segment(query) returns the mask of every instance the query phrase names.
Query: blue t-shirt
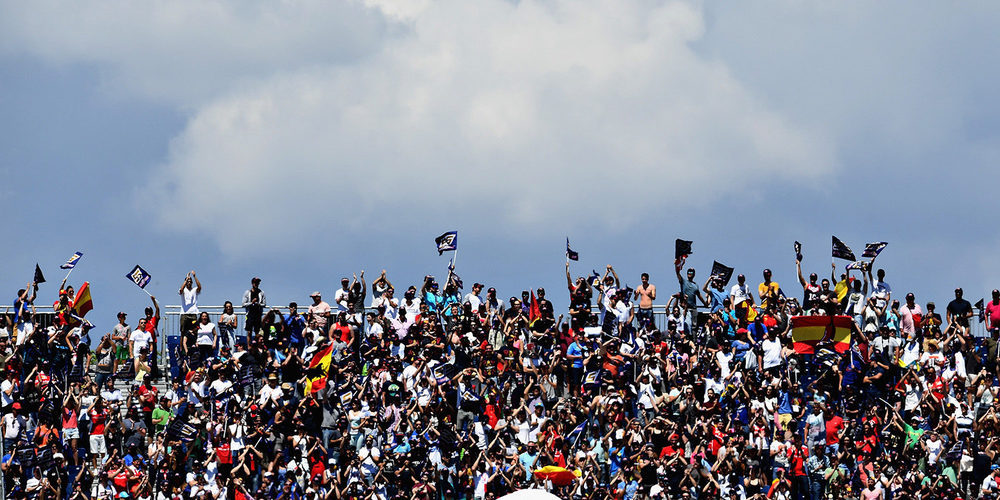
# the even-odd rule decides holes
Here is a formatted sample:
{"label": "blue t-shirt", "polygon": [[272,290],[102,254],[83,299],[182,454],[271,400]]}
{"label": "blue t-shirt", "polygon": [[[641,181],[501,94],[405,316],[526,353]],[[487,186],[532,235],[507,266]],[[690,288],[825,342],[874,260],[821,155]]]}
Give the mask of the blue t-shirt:
{"label": "blue t-shirt", "polygon": [[532,468],[535,461],[536,456],[531,455],[527,452],[523,452],[519,457],[519,462],[525,470],[526,474],[526,480],[530,480],[533,473]]}
{"label": "blue t-shirt", "polygon": [[747,352],[751,350],[751,345],[747,342],[745,342],[739,339],[735,339],[732,343],[734,350],[734,361],[739,362],[745,361],[744,360]]}
{"label": "blue t-shirt", "polygon": [[710,289],[709,292],[711,301],[710,306],[710,312],[713,313],[718,311],[722,309],[724,300],[729,297],[729,293],[726,291],[720,291],[716,289]]}
{"label": "blue t-shirt", "polygon": [[285,323],[289,330],[289,339],[292,344],[300,344],[304,341],[302,333],[306,325],[302,316],[297,314],[297,315],[285,317]]}
{"label": "blue t-shirt", "polygon": [[689,308],[696,307],[696,297],[699,290],[698,285],[690,280],[685,280],[681,286],[681,292],[684,297],[686,303]]}
{"label": "blue t-shirt", "polygon": [[[567,355],[576,356],[582,356],[583,352],[581,348],[577,342],[573,342],[568,346],[567,351]],[[572,368],[583,368],[583,361],[582,357],[581,358],[572,360]]]}

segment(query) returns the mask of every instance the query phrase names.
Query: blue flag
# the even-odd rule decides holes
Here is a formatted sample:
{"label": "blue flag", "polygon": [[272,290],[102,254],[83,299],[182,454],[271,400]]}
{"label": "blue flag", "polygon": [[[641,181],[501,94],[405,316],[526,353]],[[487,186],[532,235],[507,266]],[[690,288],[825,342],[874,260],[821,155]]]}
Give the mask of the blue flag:
{"label": "blue flag", "polygon": [[151,275],[139,266],[137,264],[125,277],[129,279],[138,286],[143,289],[148,283],[150,281]]}
{"label": "blue flag", "polygon": [[575,261],[579,261],[579,256],[578,252],[574,251],[570,248],[568,237],[566,239],[566,253],[567,259]]}
{"label": "blue flag", "polygon": [[74,255],[69,258],[66,263],[62,264],[60,267],[62,269],[71,269],[75,268],[75,267],[82,256],[82,252],[75,252]]}
{"label": "blue flag", "polygon": [[446,251],[453,251],[457,249],[457,231],[451,231],[443,234],[435,239],[439,255]]}
{"label": "blue flag", "polygon": [[867,258],[871,258],[872,260],[880,254],[883,249],[887,246],[887,242],[876,242],[867,244],[863,253],[863,257]]}

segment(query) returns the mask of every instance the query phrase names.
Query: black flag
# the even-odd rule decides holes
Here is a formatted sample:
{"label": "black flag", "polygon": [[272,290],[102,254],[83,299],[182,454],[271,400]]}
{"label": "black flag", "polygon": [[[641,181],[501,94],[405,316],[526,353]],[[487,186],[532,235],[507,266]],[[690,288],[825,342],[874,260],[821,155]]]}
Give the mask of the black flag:
{"label": "black flag", "polygon": [[887,242],[875,242],[866,244],[865,250],[863,252],[863,257],[867,258],[871,258],[872,260],[879,255],[880,252],[887,246]]}
{"label": "black flag", "polygon": [[714,261],[711,273],[712,276],[715,276],[719,279],[723,281],[723,286],[727,286],[730,281],[735,268],[729,267],[717,261]]}
{"label": "black flag", "polygon": [[802,258],[801,247],[801,243],[795,240],[794,245],[794,249],[796,256],[796,258],[797,262],[801,262]]}
{"label": "black flag", "polygon": [[692,253],[692,241],[688,241],[680,239],[675,239],[675,268],[679,270],[683,267],[687,257]]}
{"label": "black flag", "polygon": [[567,236],[566,243],[566,253],[567,259],[575,261],[579,261],[579,255],[577,251],[573,251],[570,247],[568,238]]}
{"label": "black flag", "polygon": [[40,268],[38,264],[36,262],[36,267],[34,272],[34,276],[33,280],[36,285],[42,283],[46,281]]}
{"label": "black flag", "polygon": [[833,257],[851,261],[855,261],[857,260],[852,250],[834,235],[832,238],[832,255]]}

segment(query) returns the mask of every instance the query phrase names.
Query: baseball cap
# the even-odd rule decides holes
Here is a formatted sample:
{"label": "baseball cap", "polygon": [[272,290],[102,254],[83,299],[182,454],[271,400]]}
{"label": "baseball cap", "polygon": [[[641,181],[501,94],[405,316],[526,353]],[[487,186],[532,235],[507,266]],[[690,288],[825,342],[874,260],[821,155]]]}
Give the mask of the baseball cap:
{"label": "baseball cap", "polygon": [[308,295],[311,297],[316,297],[321,296],[321,293],[319,291],[315,291]]}

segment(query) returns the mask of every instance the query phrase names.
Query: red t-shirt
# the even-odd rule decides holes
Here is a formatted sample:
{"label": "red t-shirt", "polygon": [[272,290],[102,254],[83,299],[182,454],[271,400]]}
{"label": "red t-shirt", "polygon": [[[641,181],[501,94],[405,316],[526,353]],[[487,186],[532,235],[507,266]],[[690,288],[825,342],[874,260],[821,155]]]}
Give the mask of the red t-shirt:
{"label": "red t-shirt", "polygon": [[218,458],[220,464],[231,464],[232,460],[230,446],[229,442],[225,442],[217,447],[215,451]]}
{"label": "red t-shirt", "polygon": [[144,331],[145,331],[151,334],[155,344],[156,338],[156,330],[159,320],[159,316],[153,316],[147,320],[144,327]]}
{"label": "red t-shirt", "polygon": [[103,409],[99,410],[95,408],[89,411],[91,426],[90,435],[104,434],[106,421],[108,417],[108,409]]}
{"label": "red t-shirt", "polygon": [[826,444],[829,446],[837,444],[839,439],[837,433],[844,428],[843,419],[840,417],[835,415],[826,421]]}
{"label": "red t-shirt", "polygon": [[787,453],[791,474],[794,476],[805,476],[804,461],[808,454],[808,450],[804,445],[796,449],[794,446],[789,448]]}
{"label": "red t-shirt", "polygon": [[991,328],[1000,328],[1000,304],[995,304],[991,301],[986,304],[985,310],[985,314],[988,319]]}

